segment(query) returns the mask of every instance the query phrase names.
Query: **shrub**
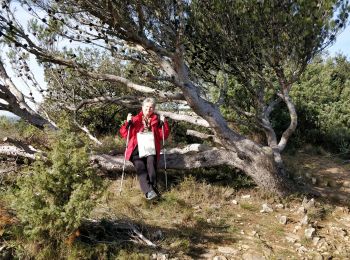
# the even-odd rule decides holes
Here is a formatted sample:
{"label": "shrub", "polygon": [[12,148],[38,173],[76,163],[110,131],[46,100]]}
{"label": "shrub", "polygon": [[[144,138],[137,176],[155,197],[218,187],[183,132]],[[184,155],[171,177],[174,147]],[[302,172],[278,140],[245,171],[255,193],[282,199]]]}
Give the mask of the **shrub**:
{"label": "shrub", "polygon": [[44,248],[49,248],[54,249],[61,245],[69,236],[77,230],[80,225],[83,218],[88,216],[102,190],[102,180],[96,174],[90,165],[88,155],[88,146],[80,136],[66,128],[64,128],[53,136],[52,149],[48,154],[48,161],[36,161],[17,182],[18,188],[13,199],[13,205],[16,210],[19,219],[24,227],[23,231],[25,236],[30,240],[38,242]]}

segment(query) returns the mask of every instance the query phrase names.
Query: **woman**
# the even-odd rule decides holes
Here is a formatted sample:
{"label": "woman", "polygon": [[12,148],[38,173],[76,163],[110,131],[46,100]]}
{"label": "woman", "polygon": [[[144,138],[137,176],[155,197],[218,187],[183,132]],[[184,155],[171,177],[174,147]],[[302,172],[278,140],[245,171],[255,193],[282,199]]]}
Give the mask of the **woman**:
{"label": "woman", "polygon": [[[142,109],[139,114],[133,117],[129,113],[126,121],[122,126],[119,132],[122,137],[126,139],[128,135],[128,129],[130,126],[129,135],[129,140],[125,155],[126,159],[131,161],[136,169],[136,171],[140,184],[141,190],[149,200],[155,199],[158,195],[156,186],[157,184],[157,163],[160,157],[161,142],[163,138],[163,132],[165,140],[169,134],[169,126],[163,115],[160,116],[155,113],[155,99],[151,98],[146,98],[143,102]],[[154,154],[143,156],[140,157],[139,152],[138,141],[142,145],[142,133],[147,133],[153,135],[154,141],[146,145],[153,146]],[[140,150],[143,151],[143,147],[140,147]]]}

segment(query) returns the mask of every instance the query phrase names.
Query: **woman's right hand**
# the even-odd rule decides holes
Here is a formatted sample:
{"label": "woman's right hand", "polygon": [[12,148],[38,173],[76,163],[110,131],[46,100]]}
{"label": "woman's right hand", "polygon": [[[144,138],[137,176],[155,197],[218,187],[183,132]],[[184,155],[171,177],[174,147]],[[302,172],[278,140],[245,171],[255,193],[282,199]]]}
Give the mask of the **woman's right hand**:
{"label": "woman's right hand", "polygon": [[129,122],[130,123],[132,119],[132,114],[130,113],[128,113],[127,118],[127,122]]}

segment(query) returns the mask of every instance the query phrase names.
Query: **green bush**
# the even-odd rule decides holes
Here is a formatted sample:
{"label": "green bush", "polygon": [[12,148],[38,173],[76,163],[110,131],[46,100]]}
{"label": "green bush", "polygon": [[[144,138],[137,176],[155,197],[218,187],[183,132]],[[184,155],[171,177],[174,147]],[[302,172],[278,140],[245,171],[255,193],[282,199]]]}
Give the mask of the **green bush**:
{"label": "green bush", "polygon": [[[295,104],[298,116],[298,125],[297,130],[290,139],[289,146],[304,146],[307,142],[317,146],[321,146],[330,151],[347,156],[350,151],[350,103],[348,102],[350,98],[350,63],[344,56],[338,56],[333,58],[323,59],[319,57],[314,60],[309,66],[298,82],[294,84],[290,94]],[[290,121],[289,114],[283,103],[272,115],[272,122],[279,137],[288,126]]]}
{"label": "green bush", "polygon": [[70,234],[74,233],[79,227],[83,218],[88,216],[94,205],[102,190],[103,182],[90,165],[88,155],[88,146],[80,136],[65,127],[53,136],[52,149],[48,154],[48,161],[38,160],[17,181],[18,189],[14,192],[13,205],[19,219],[24,228],[23,232],[26,238],[39,244],[44,248],[58,249]]}

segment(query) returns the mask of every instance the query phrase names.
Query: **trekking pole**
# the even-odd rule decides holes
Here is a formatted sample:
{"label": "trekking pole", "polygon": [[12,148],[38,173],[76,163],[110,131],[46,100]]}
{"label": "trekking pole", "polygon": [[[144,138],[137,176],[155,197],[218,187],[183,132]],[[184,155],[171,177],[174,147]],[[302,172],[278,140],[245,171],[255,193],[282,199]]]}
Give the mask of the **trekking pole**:
{"label": "trekking pole", "polygon": [[123,182],[125,170],[126,158],[126,153],[128,145],[129,140],[130,128],[131,124],[130,123],[132,122],[128,122],[128,129],[126,142],[126,146],[124,154],[123,166],[122,171],[122,175],[120,187],[120,195],[122,191],[122,189]]}
{"label": "trekking pole", "polygon": [[165,181],[166,189],[166,191],[168,186],[167,183],[167,172],[166,157],[165,141],[164,132],[164,121],[162,125],[162,131],[163,143],[163,147],[164,163],[165,177]]}

